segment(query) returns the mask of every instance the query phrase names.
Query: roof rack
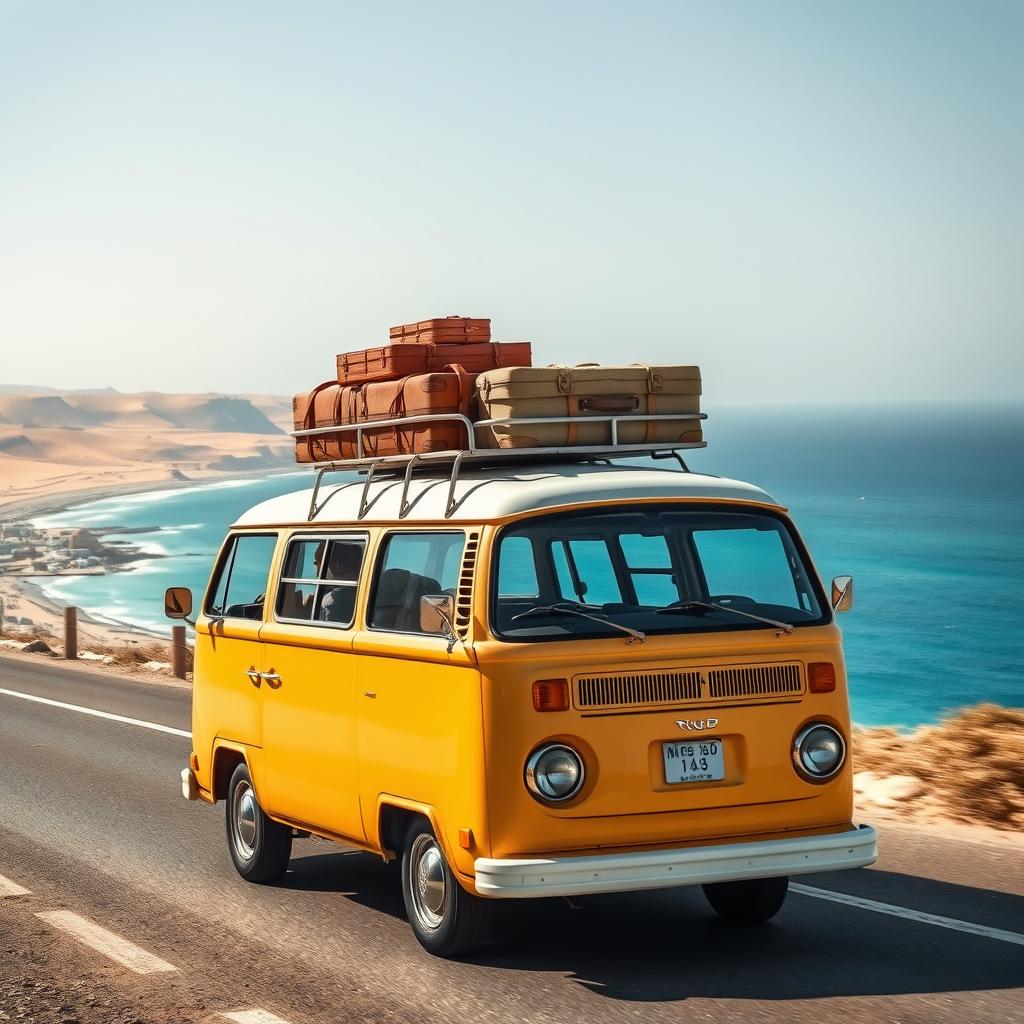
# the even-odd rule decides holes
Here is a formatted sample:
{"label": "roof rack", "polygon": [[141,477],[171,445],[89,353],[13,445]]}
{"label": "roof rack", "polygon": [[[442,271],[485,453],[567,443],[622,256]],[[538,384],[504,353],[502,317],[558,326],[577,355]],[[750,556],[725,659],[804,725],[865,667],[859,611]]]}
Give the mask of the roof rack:
{"label": "roof rack", "polygon": [[[307,520],[312,522],[337,490],[317,503],[325,474],[346,471],[366,471],[358,517],[361,521],[369,510],[370,483],[382,472],[403,473],[403,483],[398,517],[404,520],[413,505],[408,498],[411,479],[416,470],[426,470],[439,466],[449,466],[448,493],[445,518],[450,518],[458,508],[455,493],[461,470],[467,464],[476,467],[559,462],[593,462],[649,455],[655,458],[674,458],[685,473],[689,470],[679,451],[706,447],[706,441],[623,444],[618,441],[620,424],[636,425],[654,422],[699,422],[708,419],[705,413],[609,416],[519,417],[473,421],[466,415],[453,413],[420,415],[293,431],[290,435],[298,439],[321,435],[355,434],[356,458],[315,462],[316,474]],[[476,431],[482,428],[536,425],[577,424],[607,424],[609,431],[609,443],[595,445],[534,448],[484,448],[477,442]],[[412,426],[437,425],[454,423],[464,428],[467,444],[465,448],[423,453],[382,456],[365,455],[364,436],[367,431]]]}

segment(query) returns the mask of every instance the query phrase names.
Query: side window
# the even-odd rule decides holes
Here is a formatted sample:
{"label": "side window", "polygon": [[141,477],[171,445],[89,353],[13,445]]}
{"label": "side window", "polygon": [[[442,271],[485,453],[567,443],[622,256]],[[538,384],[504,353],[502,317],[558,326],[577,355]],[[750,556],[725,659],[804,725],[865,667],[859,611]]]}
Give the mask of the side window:
{"label": "side window", "polygon": [[327,538],[297,538],[290,541],[286,555],[277,600],[276,614],[278,619],[345,628],[350,627],[354,619],[357,588],[365,547],[364,538],[343,537]]}
{"label": "side window", "polygon": [[503,598],[534,598],[539,596],[540,588],[537,575],[532,542],[528,537],[512,535],[503,540],[500,549],[498,577],[498,595]]}
{"label": "side window", "polygon": [[575,538],[553,542],[552,553],[561,598],[565,600],[577,600],[582,603],[595,604],[620,603],[623,599],[606,541],[601,538]]}
{"label": "side window", "polygon": [[422,634],[420,619],[420,601],[425,596],[453,595],[457,586],[464,542],[463,533],[393,533],[386,539],[378,565],[377,581],[369,616],[369,626],[374,629]]}
{"label": "side window", "polygon": [[644,606],[662,606],[678,600],[679,594],[667,542],[663,534],[622,533],[619,537],[619,543],[639,605]]}
{"label": "side window", "polygon": [[211,590],[206,609],[208,615],[230,618],[262,619],[270,567],[277,541],[277,535],[243,535],[235,536],[226,550],[217,569],[217,577]]}

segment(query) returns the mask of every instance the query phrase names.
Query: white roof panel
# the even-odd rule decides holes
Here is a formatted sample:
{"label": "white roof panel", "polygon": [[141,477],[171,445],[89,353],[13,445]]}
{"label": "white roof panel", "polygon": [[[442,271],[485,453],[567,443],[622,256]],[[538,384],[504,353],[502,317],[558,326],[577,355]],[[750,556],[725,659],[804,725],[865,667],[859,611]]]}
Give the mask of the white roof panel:
{"label": "white roof panel", "polygon": [[[778,506],[772,495],[749,483],[670,469],[657,469],[583,463],[513,470],[507,467],[462,471],[454,491],[458,507],[447,522],[485,522],[499,520],[527,512],[557,508],[584,502],[611,502],[635,499],[675,498],[682,501],[707,498],[749,501]],[[449,488],[448,474],[414,475],[409,486],[410,510],[404,519],[398,519],[403,482],[401,477],[384,477],[371,483],[365,522],[444,522]],[[317,500],[323,507],[313,522],[320,525],[357,523],[365,478],[354,473],[327,476]],[[306,524],[312,495],[311,488],[271,498],[246,511],[236,522],[236,527]]]}

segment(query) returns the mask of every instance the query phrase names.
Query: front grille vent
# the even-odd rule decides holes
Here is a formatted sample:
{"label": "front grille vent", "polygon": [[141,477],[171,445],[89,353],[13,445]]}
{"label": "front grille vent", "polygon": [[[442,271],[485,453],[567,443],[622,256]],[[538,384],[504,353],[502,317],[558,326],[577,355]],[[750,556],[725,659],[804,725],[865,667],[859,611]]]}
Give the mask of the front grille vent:
{"label": "front grille vent", "polygon": [[582,709],[615,708],[642,705],[670,704],[699,699],[701,695],[701,675],[697,672],[666,671],[609,676],[581,677],[577,679],[577,706]]}
{"label": "front grille vent", "polygon": [[790,663],[711,670],[707,674],[710,697],[718,699],[757,696],[778,696],[800,693],[803,688],[800,664]]}

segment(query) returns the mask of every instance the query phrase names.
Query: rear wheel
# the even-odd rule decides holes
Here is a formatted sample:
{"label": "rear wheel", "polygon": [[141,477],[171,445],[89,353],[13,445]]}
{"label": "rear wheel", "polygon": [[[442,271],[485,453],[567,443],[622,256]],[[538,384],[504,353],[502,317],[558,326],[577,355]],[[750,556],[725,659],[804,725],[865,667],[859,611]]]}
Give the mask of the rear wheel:
{"label": "rear wheel", "polygon": [[419,819],[411,826],[404,845],[401,868],[403,896],[409,922],[416,937],[423,947],[433,954],[442,957],[454,957],[472,950],[482,943],[490,910],[483,899],[466,891],[455,878],[445,859],[442,849],[428,823]]}
{"label": "rear wheel", "polygon": [[242,762],[235,768],[229,784],[226,805],[226,825],[229,851],[237,871],[246,880],[257,883],[270,883],[278,880],[285,874],[290,857],[293,830],[270,819],[259,805],[247,766]]}
{"label": "rear wheel", "polygon": [[783,905],[788,891],[789,879],[785,877],[776,877],[707,884],[702,886],[705,895],[712,908],[725,920],[739,924],[757,924],[766,922],[776,915]]}

